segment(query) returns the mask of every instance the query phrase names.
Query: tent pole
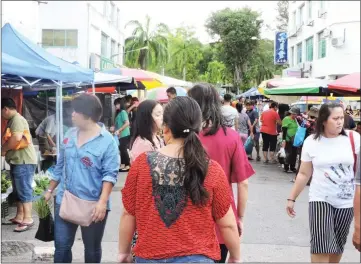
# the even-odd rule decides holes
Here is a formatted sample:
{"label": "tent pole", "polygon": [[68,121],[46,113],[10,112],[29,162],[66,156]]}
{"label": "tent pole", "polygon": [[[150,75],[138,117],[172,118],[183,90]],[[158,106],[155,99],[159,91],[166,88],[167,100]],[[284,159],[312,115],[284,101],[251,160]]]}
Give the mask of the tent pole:
{"label": "tent pole", "polygon": [[60,150],[60,124],[59,116],[60,118],[59,111],[59,86],[57,86],[56,89],[56,123],[57,127],[56,140],[57,151],[57,155],[59,158]]}
{"label": "tent pole", "polygon": [[92,92],[94,96],[95,94],[95,84],[93,80],[92,85]]}
{"label": "tent pole", "polygon": [[59,119],[60,123],[59,121],[60,129],[60,140],[62,143],[63,139],[63,106],[62,93],[63,95],[62,91],[63,83],[64,82],[60,81],[60,85],[59,94],[60,92],[59,101]]}
{"label": "tent pole", "polygon": [[45,91],[46,101],[46,117],[48,117],[49,113],[49,107],[47,106],[49,106],[48,102],[49,104],[49,100],[47,91]]}

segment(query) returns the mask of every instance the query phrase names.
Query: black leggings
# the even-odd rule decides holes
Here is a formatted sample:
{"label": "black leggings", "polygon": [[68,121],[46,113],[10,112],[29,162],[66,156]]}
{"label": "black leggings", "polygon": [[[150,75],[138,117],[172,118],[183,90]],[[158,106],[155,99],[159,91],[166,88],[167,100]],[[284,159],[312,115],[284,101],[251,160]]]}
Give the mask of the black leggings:
{"label": "black leggings", "polygon": [[219,244],[221,253],[221,258],[220,260],[216,260],[215,263],[225,263],[226,261],[227,256],[228,252],[228,250],[225,244]]}
{"label": "black leggings", "polygon": [[123,165],[128,166],[130,165],[130,160],[128,152],[128,150],[130,142],[130,136],[126,136],[119,139],[119,147],[121,159],[121,164],[125,164]]}
{"label": "black leggings", "polygon": [[271,135],[266,133],[262,133],[263,145],[262,151],[267,152],[269,150],[271,152],[275,152],[277,144],[277,135]]}
{"label": "black leggings", "polygon": [[297,170],[296,165],[298,150],[298,148],[293,146],[293,141],[289,142],[286,142],[285,153],[286,151],[286,162],[284,166],[285,171],[286,170],[290,169],[293,170]]}

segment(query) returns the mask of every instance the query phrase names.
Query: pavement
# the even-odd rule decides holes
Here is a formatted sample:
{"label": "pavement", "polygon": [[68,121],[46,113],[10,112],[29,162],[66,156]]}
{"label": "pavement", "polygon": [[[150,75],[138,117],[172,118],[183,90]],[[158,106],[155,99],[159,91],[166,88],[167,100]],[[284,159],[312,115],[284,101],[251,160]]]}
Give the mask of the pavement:
{"label": "pavement", "polygon": [[[241,241],[242,262],[310,262],[310,258],[308,218],[308,186],[297,200],[295,209],[298,215],[293,219],[289,218],[285,211],[286,201],[292,186],[291,180],[294,174],[286,174],[276,165],[266,165],[260,162],[251,161],[257,173],[250,179],[249,190],[249,198],[244,223],[244,234]],[[31,262],[33,247],[53,247],[53,242],[45,243],[34,239],[38,224],[38,219],[34,217],[35,225],[31,230],[23,233],[14,233],[12,225],[2,225],[2,263],[8,263]],[[122,207],[120,190],[125,182],[126,174],[122,173],[111,195],[112,203],[112,210],[109,215],[103,240],[103,255],[102,262],[115,262],[117,254],[118,229]],[[353,229],[352,225],[343,257],[341,262],[349,262],[360,263],[360,255],[354,248],[351,241]],[[83,255],[84,249],[79,228],[73,248],[73,262],[84,262]],[[12,213],[16,208],[10,208]],[[9,247],[13,249],[7,251]]]}

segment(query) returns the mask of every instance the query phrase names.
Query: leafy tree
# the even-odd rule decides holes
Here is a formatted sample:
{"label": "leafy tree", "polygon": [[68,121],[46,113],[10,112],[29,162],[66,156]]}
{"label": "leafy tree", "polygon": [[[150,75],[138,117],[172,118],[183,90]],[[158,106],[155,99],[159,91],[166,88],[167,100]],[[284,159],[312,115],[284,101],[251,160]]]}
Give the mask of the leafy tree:
{"label": "leafy tree", "polygon": [[224,53],[223,61],[229,70],[233,75],[233,80],[234,90],[237,91],[240,87],[249,62],[258,46],[258,41],[254,40],[254,38],[260,39],[260,30],[263,22],[260,18],[260,14],[248,8],[233,10],[227,8],[213,13],[205,23],[209,33],[213,36],[218,35],[222,44],[222,49]]}
{"label": "leafy tree", "polygon": [[164,64],[169,60],[168,43],[167,35],[169,31],[168,26],[162,23],[156,25],[154,29],[151,28],[151,18],[147,15],[145,20],[145,24],[143,25],[137,20],[133,20],[127,23],[126,27],[133,26],[134,28],[132,35],[125,40],[125,44],[126,60],[127,64],[133,67],[140,66],[140,68],[145,70],[151,66],[155,66],[159,64]]}
{"label": "leafy tree", "polygon": [[278,14],[276,18],[277,22],[277,30],[280,31],[287,31],[289,20],[288,7],[289,9],[289,1],[278,1],[277,4],[277,8]]}
{"label": "leafy tree", "polygon": [[176,29],[174,34],[170,34],[168,37],[169,41],[169,53],[171,54],[170,59],[165,68],[167,75],[180,79],[192,81],[198,81],[199,77],[198,62],[203,59],[202,52],[202,45],[197,38],[194,37],[195,33],[193,28],[189,27],[181,27]]}
{"label": "leafy tree", "polygon": [[226,70],[226,66],[221,62],[215,60],[208,63],[207,71],[202,75],[201,76],[201,80],[207,82],[214,84],[225,84],[226,80],[226,75],[227,77]]}

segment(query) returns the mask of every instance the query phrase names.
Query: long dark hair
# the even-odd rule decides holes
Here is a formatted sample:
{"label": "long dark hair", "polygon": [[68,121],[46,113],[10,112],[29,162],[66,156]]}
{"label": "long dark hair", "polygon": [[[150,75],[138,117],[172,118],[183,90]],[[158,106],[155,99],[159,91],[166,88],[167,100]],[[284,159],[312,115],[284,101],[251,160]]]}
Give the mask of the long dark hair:
{"label": "long dark hair", "polygon": [[114,100],[114,105],[115,107],[118,103],[120,105],[120,109],[118,109],[120,110],[116,109],[115,119],[116,117],[122,110],[126,110],[126,98],[124,97],[120,98],[118,98]]}
{"label": "long dark hair", "polygon": [[164,123],[171,131],[174,138],[184,138],[183,154],[185,163],[184,180],[184,186],[189,197],[194,205],[204,205],[208,199],[209,195],[203,184],[208,170],[209,158],[199,139],[197,134],[200,132],[202,120],[201,110],[196,101],[189,97],[176,97],[167,104],[165,108],[163,117]]}
{"label": "long dark hair", "polygon": [[221,104],[217,90],[210,84],[206,83],[201,83],[196,85],[188,91],[188,95],[195,100],[196,100],[200,107],[202,112],[203,122],[204,120],[207,129],[211,124],[211,128],[205,132],[205,136],[212,135],[216,134],[218,132],[219,128],[223,128],[225,135],[226,133],[226,128],[223,117],[221,111]]}
{"label": "long dark hair", "polygon": [[131,148],[132,147],[136,138],[139,136],[143,139],[146,139],[152,143],[153,147],[155,147],[155,144],[153,140],[154,129],[154,125],[155,123],[152,116],[152,112],[153,110],[159,103],[153,100],[145,100],[139,104],[137,111],[137,114],[135,120],[132,125],[132,129],[133,133],[130,144]]}
{"label": "long dark hair", "polygon": [[[333,103],[328,103],[322,105],[319,111],[318,118],[316,122],[316,128],[315,126],[316,133],[315,131],[314,139],[320,139],[320,138],[324,133],[324,122],[326,122],[331,114],[331,111],[336,108],[340,108],[343,109],[342,105],[341,104]],[[344,128],[343,128],[340,134],[341,135],[347,136],[346,132],[345,132]]]}

